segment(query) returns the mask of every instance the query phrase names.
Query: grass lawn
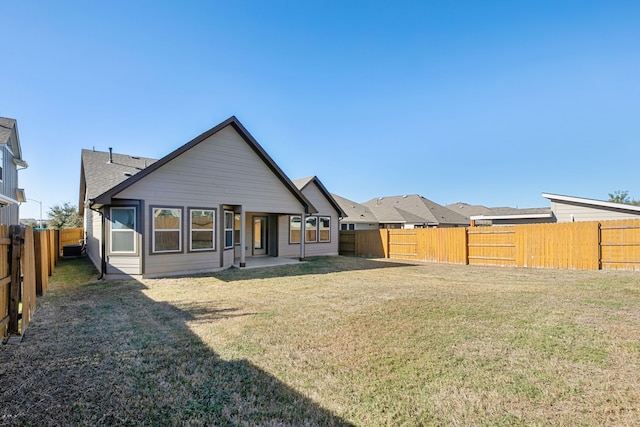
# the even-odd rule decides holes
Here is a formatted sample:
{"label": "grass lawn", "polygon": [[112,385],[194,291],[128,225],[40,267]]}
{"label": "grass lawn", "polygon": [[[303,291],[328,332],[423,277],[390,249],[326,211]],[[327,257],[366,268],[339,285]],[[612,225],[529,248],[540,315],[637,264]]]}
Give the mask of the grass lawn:
{"label": "grass lawn", "polygon": [[315,258],[304,264],[252,270],[231,270],[211,276],[95,283],[95,272],[82,260],[61,261],[22,344],[0,346],[0,424],[15,425],[107,424],[126,425],[488,425],[640,425],[640,272],[535,270],[432,264],[415,265],[354,258]]}

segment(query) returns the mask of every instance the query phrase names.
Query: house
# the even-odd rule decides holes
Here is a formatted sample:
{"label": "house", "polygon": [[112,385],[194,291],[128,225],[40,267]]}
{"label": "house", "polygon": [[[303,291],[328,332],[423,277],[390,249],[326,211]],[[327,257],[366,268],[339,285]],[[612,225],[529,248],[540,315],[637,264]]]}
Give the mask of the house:
{"label": "house", "polygon": [[379,229],[379,221],[373,214],[370,209],[363,205],[332,193],[333,198],[339,205],[345,214],[340,221],[340,230],[368,230]]}
{"label": "house", "polygon": [[640,218],[640,206],[629,205],[585,198],[568,196],[546,193],[542,193],[542,197],[549,199],[551,206],[551,210],[558,223],[559,222],[596,221],[603,220],[628,219],[636,219]]}
{"label": "house", "polygon": [[445,207],[459,213],[468,218],[473,225],[510,225],[555,222],[553,215],[550,208],[522,208],[500,207],[488,207],[481,205],[471,205],[464,203],[456,203]]}
{"label": "house", "polygon": [[399,228],[406,229],[440,227],[462,227],[469,226],[469,220],[462,215],[419,195],[408,195],[374,198],[362,204],[367,207],[378,220],[381,228]]}
{"label": "house", "polygon": [[[333,197],[321,182],[317,176],[314,176],[305,178],[293,180],[294,184],[313,205],[317,210],[316,214],[305,217],[305,238],[306,242],[305,246],[306,256],[325,255],[332,255],[337,256],[339,253],[339,220],[346,215]],[[299,217],[293,216],[291,219],[292,223],[289,229],[295,231],[296,229],[293,225],[293,221],[299,221]],[[295,240],[294,235],[290,239]]]}
{"label": "house", "polygon": [[[80,195],[79,210],[84,219],[88,256],[103,275],[112,276],[122,275],[147,277],[217,271],[235,265],[245,267],[248,258],[257,257],[303,258],[308,255],[333,255],[338,253],[338,223],[341,212],[317,178],[309,179],[298,188],[235,117],[231,117],[158,160],[121,154],[83,150],[81,158]],[[305,238],[301,240],[301,226],[304,222]]]}
{"label": "house", "polygon": [[0,117],[0,223],[7,225],[19,224],[19,204],[26,201],[25,193],[23,189],[18,188],[18,171],[27,168],[28,164],[22,159],[22,155],[16,119]]}

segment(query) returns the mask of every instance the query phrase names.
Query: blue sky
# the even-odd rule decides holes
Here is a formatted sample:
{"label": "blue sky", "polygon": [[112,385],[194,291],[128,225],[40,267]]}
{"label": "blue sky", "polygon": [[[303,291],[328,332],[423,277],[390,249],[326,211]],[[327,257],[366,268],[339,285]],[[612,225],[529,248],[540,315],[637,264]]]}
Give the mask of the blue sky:
{"label": "blue sky", "polygon": [[[68,201],[77,205],[81,148],[85,148],[160,158],[232,115],[236,115],[291,179],[317,175],[330,191],[359,202],[382,196],[416,193],[443,205],[460,201],[489,206],[541,207],[550,205],[541,192],[602,199],[617,190],[628,190],[632,198],[639,199],[638,172],[640,141],[640,1],[453,1],[382,2],[368,1],[56,1],[0,0],[3,22],[0,28],[3,50],[0,71],[0,116],[17,118],[24,158],[31,165],[19,175],[28,197],[42,202],[45,214],[51,205]],[[21,206],[21,217],[38,218],[40,205],[31,201]]]}

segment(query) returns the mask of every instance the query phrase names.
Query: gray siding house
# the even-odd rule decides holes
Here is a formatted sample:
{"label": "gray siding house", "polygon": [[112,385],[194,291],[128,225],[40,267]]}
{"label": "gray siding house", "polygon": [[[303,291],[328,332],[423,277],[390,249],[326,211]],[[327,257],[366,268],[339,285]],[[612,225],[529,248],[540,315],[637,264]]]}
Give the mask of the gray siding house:
{"label": "gray siding house", "polygon": [[[308,255],[337,255],[339,209],[322,196],[318,179],[311,179],[300,191],[235,117],[231,117],[159,160],[106,152],[82,150],[79,203],[87,237],[87,254],[103,275],[147,277],[217,271],[235,265],[244,268],[248,257],[270,257],[303,258]],[[305,224],[305,238],[301,239],[301,224]]]}
{"label": "gray siding house", "polygon": [[597,221],[602,220],[629,219],[636,219],[640,218],[640,206],[616,203],[592,199],[568,196],[546,193],[542,193],[542,197],[549,199],[551,206],[551,211],[558,222]]}
{"label": "gray siding house", "polygon": [[25,194],[23,189],[18,188],[18,171],[27,168],[27,163],[22,159],[22,155],[16,119],[0,117],[0,224],[11,225],[19,223],[19,204],[26,201]]}
{"label": "gray siding house", "polygon": [[[333,255],[337,256],[339,253],[339,221],[345,215],[340,206],[322,183],[317,176],[314,176],[306,178],[293,180],[294,184],[313,205],[317,209],[317,213],[311,216],[305,217],[305,250],[307,256],[324,255]],[[295,222],[297,217],[290,217],[291,221]],[[290,226],[289,230],[295,230],[295,227]],[[290,243],[294,236],[289,236]]]}

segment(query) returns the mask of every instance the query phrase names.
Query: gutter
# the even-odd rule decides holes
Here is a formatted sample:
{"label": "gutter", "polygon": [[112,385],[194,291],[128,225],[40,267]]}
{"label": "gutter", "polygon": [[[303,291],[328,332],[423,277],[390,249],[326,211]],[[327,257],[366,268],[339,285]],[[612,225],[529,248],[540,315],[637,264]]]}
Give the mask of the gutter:
{"label": "gutter", "polygon": [[89,209],[99,214],[101,218],[101,244],[100,275],[97,280],[101,280],[104,278],[106,271],[106,261],[105,257],[106,249],[106,230],[105,232],[106,219],[103,213],[99,210],[93,208],[94,201],[90,199],[89,206],[88,204]]}

